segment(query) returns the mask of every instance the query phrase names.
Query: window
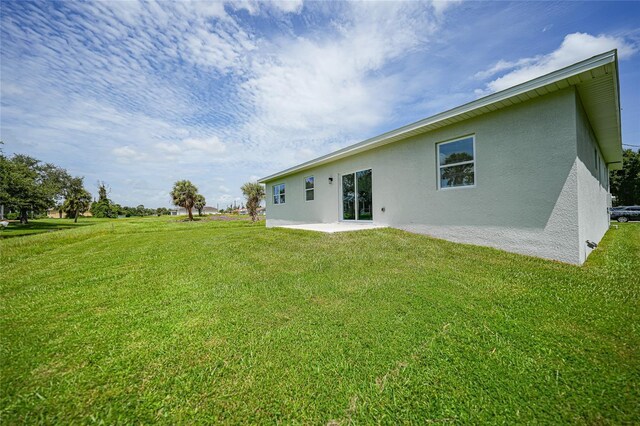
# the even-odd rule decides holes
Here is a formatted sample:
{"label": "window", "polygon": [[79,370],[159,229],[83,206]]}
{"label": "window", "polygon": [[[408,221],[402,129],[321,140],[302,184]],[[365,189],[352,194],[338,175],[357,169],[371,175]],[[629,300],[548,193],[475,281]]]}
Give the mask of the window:
{"label": "window", "polygon": [[313,176],[309,176],[304,179],[305,191],[305,201],[313,201],[314,199],[314,178]]}
{"label": "window", "polygon": [[448,142],[440,143],[437,146],[438,176],[438,188],[443,189],[459,187],[467,187],[475,185],[475,136],[467,137]]}
{"label": "window", "polygon": [[273,193],[273,203],[276,204],[284,204],[285,202],[285,184],[283,183],[281,184],[275,185],[272,187]]}

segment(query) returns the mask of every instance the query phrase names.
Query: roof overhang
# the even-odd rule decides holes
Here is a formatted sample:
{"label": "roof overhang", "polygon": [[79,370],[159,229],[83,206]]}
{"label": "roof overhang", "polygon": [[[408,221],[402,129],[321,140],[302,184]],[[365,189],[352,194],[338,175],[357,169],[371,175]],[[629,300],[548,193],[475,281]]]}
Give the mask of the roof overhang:
{"label": "roof overhang", "polygon": [[584,108],[599,144],[601,152],[610,169],[620,169],[622,165],[622,154],[620,104],[617,51],[612,50],[564,68],[449,110],[344,148],[260,179],[259,183],[264,183],[391,143],[475,117],[548,94],[572,86],[576,87]]}

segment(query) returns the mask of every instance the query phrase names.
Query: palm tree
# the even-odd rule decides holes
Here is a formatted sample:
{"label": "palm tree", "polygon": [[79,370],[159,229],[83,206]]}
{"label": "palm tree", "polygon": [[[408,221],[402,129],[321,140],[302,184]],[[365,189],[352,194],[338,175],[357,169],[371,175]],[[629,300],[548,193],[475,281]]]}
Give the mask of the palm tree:
{"label": "palm tree", "polygon": [[247,200],[246,207],[248,211],[251,216],[253,222],[257,222],[257,210],[261,201],[265,198],[265,191],[264,186],[256,182],[246,182],[241,188],[242,191]]}
{"label": "palm tree", "polygon": [[72,215],[74,218],[74,222],[77,222],[79,214],[86,212],[90,208],[92,200],[92,196],[83,186],[83,177],[70,178],[64,191],[65,200],[62,207],[66,212],[69,219]]}
{"label": "palm tree", "polygon": [[198,193],[197,187],[187,180],[182,180],[175,183],[170,195],[171,195],[173,204],[177,206],[185,208],[188,212],[189,220],[193,220],[192,209],[194,207]]}
{"label": "palm tree", "polygon": [[206,205],[206,201],[204,196],[200,194],[197,194],[195,200],[194,206],[198,211],[198,215],[202,217],[202,211]]}

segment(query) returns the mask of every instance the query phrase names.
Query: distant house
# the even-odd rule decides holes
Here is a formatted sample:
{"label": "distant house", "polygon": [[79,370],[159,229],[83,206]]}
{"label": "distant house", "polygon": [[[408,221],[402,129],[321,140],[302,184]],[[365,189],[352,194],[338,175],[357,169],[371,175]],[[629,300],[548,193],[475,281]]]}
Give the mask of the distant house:
{"label": "distant house", "polygon": [[[66,212],[62,211],[60,211],[57,209],[48,209],[47,212],[47,217],[50,218],[65,218],[67,217]],[[80,214],[81,217],[91,217],[92,213],[91,212],[87,210],[86,212]]]}
{"label": "distant house", "polygon": [[[218,209],[213,207],[207,206],[205,206],[202,211],[202,214],[205,215],[211,215],[218,214]],[[197,214],[197,209],[196,212]]]}
{"label": "distant house", "polygon": [[609,227],[609,170],[621,168],[622,158],[619,86],[617,52],[611,51],[551,73],[271,175],[259,180],[267,185],[267,227],[334,222],[362,222],[389,226],[459,242],[490,246],[514,252],[577,264],[582,264]]}
{"label": "distant house", "polygon": [[[179,216],[186,215],[188,214],[186,209],[182,207],[178,207],[180,208],[171,209],[169,210],[171,216]],[[203,216],[204,215],[211,215],[218,214],[218,209],[213,207],[207,206],[205,206],[202,211]],[[197,209],[193,208],[192,213],[193,215],[197,215],[198,213]]]}

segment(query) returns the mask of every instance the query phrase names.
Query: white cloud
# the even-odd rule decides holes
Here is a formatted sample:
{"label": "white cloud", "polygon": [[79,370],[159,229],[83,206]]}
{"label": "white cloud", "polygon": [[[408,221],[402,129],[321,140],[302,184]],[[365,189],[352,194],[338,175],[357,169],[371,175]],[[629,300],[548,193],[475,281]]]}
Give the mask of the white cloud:
{"label": "white cloud", "polygon": [[205,153],[212,154],[221,154],[226,151],[226,147],[223,142],[220,141],[218,137],[214,136],[207,138],[189,138],[184,140],[183,143],[186,148],[191,149]]}
{"label": "white cloud", "polygon": [[618,55],[621,60],[627,59],[638,51],[638,46],[620,37],[601,35],[595,36],[584,33],[574,33],[566,36],[560,47],[550,54],[521,59],[514,61],[500,61],[490,69],[476,74],[480,78],[486,78],[500,71],[513,69],[508,73],[487,83],[485,89],[475,92],[479,94],[485,94],[505,89],[567,66],[613,49],[618,49]]}
{"label": "white cloud", "polygon": [[118,147],[113,149],[113,154],[117,156],[122,158],[131,159],[137,157],[139,154],[135,150],[128,146],[124,146],[122,147]]}
{"label": "white cloud", "polygon": [[227,187],[223,185],[220,185],[218,188],[219,191],[223,193],[229,193],[230,191],[231,190]]}
{"label": "white cloud", "polygon": [[177,144],[171,143],[162,142],[155,145],[161,151],[166,153],[175,155],[179,154],[183,151],[182,150]]}
{"label": "white cloud", "polygon": [[272,6],[286,13],[299,13],[303,6],[303,0],[275,0],[271,2]]}
{"label": "white cloud", "polygon": [[432,6],[436,15],[438,18],[442,17],[442,16],[446,10],[457,3],[459,3],[463,0],[434,0],[436,1],[432,1]]}
{"label": "white cloud", "polygon": [[[12,3],[2,17],[2,33],[10,34],[2,48],[2,133],[37,156],[69,168],[72,173],[88,176],[86,181],[107,180],[122,204],[166,205],[166,190],[178,179],[187,178],[206,190],[212,200],[221,193],[234,199],[249,172],[260,176],[363,138],[363,133],[386,123],[410,91],[399,69],[386,69],[415,52],[425,54],[440,25],[442,12],[450,6],[412,2],[349,3],[255,2],[231,3],[209,2],[151,2],[133,1],[117,2],[62,3],[52,18],[53,8],[33,3]],[[120,176],[149,181],[146,199],[141,199],[143,188],[132,188]],[[266,31],[253,20],[268,20],[273,25]],[[211,175],[225,176],[226,192],[218,188],[219,179]],[[292,22],[303,12],[304,30]],[[91,162],[76,160],[80,151],[84,159],[99,159]],[[240,8],[254,15],[249,20]]]}
{"label": "white cloud", "polygon": [[241,99],[253,112],[240,134],[251,135],[251,158],[274,161],[272,168],[282,167],[326,152],[328,146],[338,140],[342,146],[355,132],[362,137],[362,130],[374,128],[389,118],[400,100],[407,96],[408,86],[399,73],[390,73],[383,71],[388,64],[412,53],[425,52],[439,25],[432,10],[421,3],[380,2],[376,3],[348,3],[333,22],[334,31],[280,40],[263,47],[255,57],[240,90]]}
{"label": "white cloud", "polygon": [[474,77],[478,79],[483,80],[492,76],[502,71],[530,65],[531,64],[540,61],[541,56],[536,56],[529,58],[523,58],[516,61],[510,61],[500,60],[492,67],[486,70],[476,73]]}

